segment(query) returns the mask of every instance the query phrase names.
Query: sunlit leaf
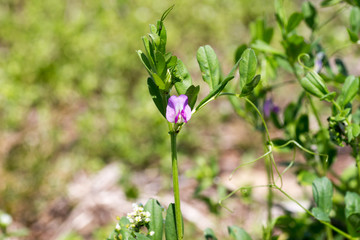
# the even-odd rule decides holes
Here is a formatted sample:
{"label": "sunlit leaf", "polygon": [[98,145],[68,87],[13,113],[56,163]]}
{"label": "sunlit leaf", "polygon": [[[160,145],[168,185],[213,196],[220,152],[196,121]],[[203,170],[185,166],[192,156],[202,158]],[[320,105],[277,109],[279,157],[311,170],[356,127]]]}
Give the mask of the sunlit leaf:
{"label": "sunlit leaf", "polygon": [[240,92],[242,92],[242,89],[248,84],[252,82],[254,77],[256,73],[257,65],[257,59],[255,53],[252,49],[246,49],[241,56],[239,68],[240,78],[239,85],[240,83]]}
{"label": "sunlit leaf", "polygon": [[155,233],[154,235],[149,237],[150,239],[155,240],[162,240],[163,230],[163,219],[162,215],[163,209],[158,201],[154,199],[149,199],[145,205],[144,210],[149,212],[150,214],[149,231],[154,231]]}
{"label": "sunlit leaf", "polygon": [[332,208],[332,204],[333,188],[331,181],[327,178],[325,177],[321,177],[323,178],[319,178],[315,179],[312,185],[313,196],[317,207],[313,209],[313,213],[317,215],[314,215],[320,220],[326,221],[326,216],[328,216],[329,215]]}
{"label": "sunlit leaf", "polygon": [[211,90],[213,90],[220,82],[220,66],[216,54],[212,48],[208,45],[199,48],[197,52],[197,60],[199,64],[201,71],[203,80],[208,84]]}
{"label": "sunlit leaf", "polygon": [[289,18],[286,28],[286,30],[288,33],[292,31],[299,25],[303,18],[303,15],[300,13],[295,12],[295,13],[292,14]]}

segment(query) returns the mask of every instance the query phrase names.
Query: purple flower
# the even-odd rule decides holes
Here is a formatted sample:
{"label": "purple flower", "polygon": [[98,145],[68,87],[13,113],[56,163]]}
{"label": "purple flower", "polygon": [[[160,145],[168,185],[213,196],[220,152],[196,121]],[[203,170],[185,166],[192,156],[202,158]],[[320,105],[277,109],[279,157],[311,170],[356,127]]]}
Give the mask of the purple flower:
{"label": "purple flower", "polygon": [[320,52],[316,54],[315,61],[314,71],[318,73],[320,72],[323,66],[323,60],[325,56],[326,55],[322,52]]}
{"label": "purple flower", "polygon": [[180,123],[184,122],[186,123],[190,120],[191,116],[191,109],[189,105],[188,104],[188,97],[185,95],[176,96],[174,95],[169,98],[167,107],[166,112],[166,118],[169,122],[174,123]]}
{"label": "purple flower", "polygon": [[270,99],[266,99],[263,106],[263,109],[265,117],[269,117],[271,113],[272,112],[276,114],[278,114],[280,110],[278,106],[274,104],[271,98]]}

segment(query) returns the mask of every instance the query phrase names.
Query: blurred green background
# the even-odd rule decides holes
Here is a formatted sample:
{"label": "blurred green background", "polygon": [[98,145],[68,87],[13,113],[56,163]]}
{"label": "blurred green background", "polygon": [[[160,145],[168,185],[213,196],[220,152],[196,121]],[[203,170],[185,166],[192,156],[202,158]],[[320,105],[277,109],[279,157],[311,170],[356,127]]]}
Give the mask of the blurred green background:
{"label": "blurred green background", "polygon": [[[215,49],[225,73],[232,67],[234,55],[237,46],[250,40],[249,23],[259,18],[265,18],[269,25],[275,26],[272,1],[257,0],[249,1],[228,0],[180,1],[142,0],[64,0],[1,0],[0,5],[0,208],[9,213],[18,221],[30,228],[49,203],[64,194],[68,183],[79,171],[96,172],[107,164],[116,161],[128,169],[128,179],[132,172],[152,167],[158,168],[161,174],[168,175],[170,184],[170,168],[167,126],[155,107],[147,91],[145,70],[139,60],[135,51],[142,48],[141,36],[147,34],[149,23],[155,23],[165,9],[175,3],[175,8],[165,21],[168,32],[168,49],[183,60],[198,85],[202,78],[196,62],[195,53],[199,46],[209,44]],[[226,122],[233,110],[214,104],[212,109],[204,109],[186,128],[180,139],[180,154],[190,159],[196,156],[209,156],[207,148],[202,146],[204,134],[208,129],[216,129],[221,122]],[[285,1],[288,10],[299,9],[302,1]],[[346,36],[328,37],[330,46],[342,41]],[[215,140],[211,138],[212,154],[216,155],[219,150]],[[242,143],[248,148],[256,148],[253,143]],[[347,19],[338,18],[340,22]]]}

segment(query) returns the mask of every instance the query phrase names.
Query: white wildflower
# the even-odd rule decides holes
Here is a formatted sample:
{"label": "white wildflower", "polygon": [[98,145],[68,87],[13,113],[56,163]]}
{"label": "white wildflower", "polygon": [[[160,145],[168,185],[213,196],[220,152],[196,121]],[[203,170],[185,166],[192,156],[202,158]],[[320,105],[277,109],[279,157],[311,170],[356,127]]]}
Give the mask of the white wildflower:
{"label": "white wildflower", "polygon": [[154,231],[150,231],[149,235],[152,236],[156,233]]}
{"label": "white wildflower", "polygon": [[143,219],[139,216],[135,217],[135,219],[136,222],[141,222],[142,220]]}
{"label": "white wildflower", "polygon": [[121,230],[121,228],[119,224],[120,223],[117,223],[115,228],[117,229],[115,230]]}
{"label": "white wildflower", "polygon": [[0,213],[1,214],[0,217],[0,225],[8,226],[9,225],[12,223],[12,217],[8,214],[4,213],[2,214]]}

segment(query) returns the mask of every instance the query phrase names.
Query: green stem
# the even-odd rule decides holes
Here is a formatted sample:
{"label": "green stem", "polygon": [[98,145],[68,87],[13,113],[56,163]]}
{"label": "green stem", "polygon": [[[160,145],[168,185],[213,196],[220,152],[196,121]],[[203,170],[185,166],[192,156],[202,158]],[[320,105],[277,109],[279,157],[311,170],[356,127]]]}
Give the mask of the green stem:
{"label": "green stem", "polygon": [[358,191],[360,191],[360,156],[358,152],[356,158],[356,163],[358,171]]}
{"label": "green stem", "polygon": [[333,236],[331,228],[330,229],[327,225],[326,230],[327,240],[333,240]]}
{"label": "green stem", "polygon": [[[299,206],[307,213],[311,216],[315,218],[315,217],[312,213],[312,212],[308,210],[303,206],[296,200],[293,198],[280,188],[275,185],[272,186],[272,187],[278,190],[283,194],[289,199],[294,202]],[[327,227],[335,231],[343,236],[348,239],[353,239],[355,240],[355,238],[354,238],[348,234],[337,228],[331,224],[329,223],[318,219],[318,221],[325,225]]]}
{"label": "green stem", "polygon": [[[295,203],[299,206],[307,213],[311,216],[315,218],[311,211],[310,211],[303,206],[296,200],[293,198],[283,190],[282,189],[282,180],[281,175],[278,170],[273,156],[272,151],[273,145],[272,147],[270,135],[265,121],[257,107],[248,99],[246,98],[242,98],[244,99],[251,105],[258,114],[262,121],[264,126],[266,136],[268,140],[269,144],[267,144],[267,148],[270,152],[269,161],[270,159],[270,167],[268,170],[272,176],[271,181],[273,182],[269,186],[270,189],[273,188],[277,189],[279,191],[283,194],[289,199]],[[332,236],[331,229],[348,239],[356,239],[334,226],[330,223],[317,219],[320,222],[326,226],[327,236],[330,237]],[[274,167],[280,178],[281,183],[279,188],[276,184],[276,182],[273,175],[273,171],[272,168]],[[360,183],[360,155],[358,154],[356,159],[358,164],[359,176],[359,185]],[[239,98],[241,98],[239,94],[224,93],[220,95],[230,95],[235,96]],[[315,110],[314,114],[317,115],[317,113]],[[331,239],[333,238],[328,238]]]}
{"label": "green stem", "polygon": [[[273,198],[273,192],[271,188],[268,188],[267,205],[267,210],[268,214],[267,219],[267,226],[268,230],[267,234],[266,239],[271,239],[272,231],[271,224],[272,226],[272,218]],[[272,164],[271,160],[269,156],[266,156],[265,161],[266,168],[267,172],[267,176],[268,184],[271,185],[272,183],[272,178],[271,176],[273,175],[272,168]],[[265,150],[268,151],[269,151],[265,139],[265,134],[263,134],[263,136],[265,144]],[[272,155],[272,152],[270,152],[270,155]]]}
{"label": "green stem", "polygon": [[173,183],[173,187],[175,204],[175,219],[177,234],[177,239],[179,240],[183,240],[182,218],[181,214],[180,203],[179,183],[178,178],[178,168],[177,155],[177,151],[176,142],[177,132],[173,131],[170,132],[171,139],[171,143],[172,163]]}
{"label": "green stem", "polygon": [[317,111],[317,109],[316,109],[311,97],[307,92],[306,95],[310,104],[312,110],[316,119],[320,129],[322,130],[323,128],[322,123],[320,119],[319,115]]}

